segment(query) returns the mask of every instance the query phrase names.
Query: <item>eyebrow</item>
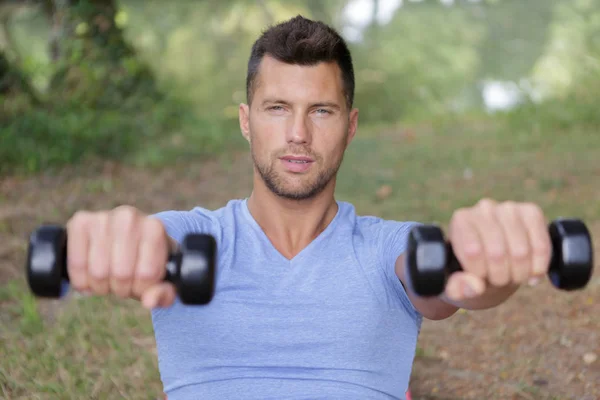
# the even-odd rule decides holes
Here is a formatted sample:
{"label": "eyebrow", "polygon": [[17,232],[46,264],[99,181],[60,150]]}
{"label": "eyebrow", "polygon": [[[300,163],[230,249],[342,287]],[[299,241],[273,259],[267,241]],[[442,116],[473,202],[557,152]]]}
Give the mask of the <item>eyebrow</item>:
{"label": "eyebrow", "polygon": [[[311,104],[310,107],[328,107],[337,109],[341,109],[341,107],[335,102],[326,101],[324,102],[319,102]],[[292,105],[289,102],[281,99],[273,98],[266,98],[262,103],[263,106],[270,103],[273,104],[279,104]]]}

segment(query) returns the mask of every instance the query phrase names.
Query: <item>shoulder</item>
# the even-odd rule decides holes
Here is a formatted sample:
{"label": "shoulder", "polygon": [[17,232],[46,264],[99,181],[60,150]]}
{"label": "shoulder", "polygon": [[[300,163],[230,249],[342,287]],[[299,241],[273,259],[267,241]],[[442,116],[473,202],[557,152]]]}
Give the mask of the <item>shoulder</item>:
{"label": "shoulder", "polygon": [[379,242],[388,242],[394,239],[402,240],[407,239],[411,229],[415,226],[421,223],[411,220],[399,220],[387,219],[379,216],[371,215],[357,215],[355,208],[351,203],[343,202],[339,202],[346,215],[351,216],[353,225],[354,233],[372,241]]}
{"label": "shoulder", "polygon": [[244,200],[240,199],[229,200],[224,206],[216,209],[211,209],[199,206],[186,210],[167,210],[156,213],[151,216],[159,219],[163,224],[168,235],[179,241],[188,233],[204,233],[211,234],[218,238],[222,232],[223,228],[231,223],[241,211],[241,207]]}
{"label": "shoulder", "polygon": [[353,242],[369,253],[371,257],[381,259],[384,264],[394,264],[397,257],[405,251],[409,235],[413,227],[422,223],[408,219],[404,220],[395,220],[373,215],[357,215],[355,208],[351,203],[343,202],[338,202],[340,205],[340,211],[341,215],[352,229]]}
{"label": "shoulder", "polygon": [[[406,251],[409,235],[412,228],[420,223],[409,219],[405,220],[394,220],[372,215],[354,215],[353,241],[359,262],[373,271],[377,271],[383,282],[382,289],[386,303],[392,306],[405,309],[415,322],[420,324],[421,316],[412,303],[401,281],[396,272],[396,263],[399,257]],[[345,204],[344,208],[353,209],[353,205]]]}

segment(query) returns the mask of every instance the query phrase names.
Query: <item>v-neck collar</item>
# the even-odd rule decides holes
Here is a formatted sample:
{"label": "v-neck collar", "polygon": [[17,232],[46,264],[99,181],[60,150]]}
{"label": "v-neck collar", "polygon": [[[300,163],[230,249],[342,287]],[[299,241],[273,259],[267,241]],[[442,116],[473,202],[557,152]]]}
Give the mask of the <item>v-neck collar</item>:
{"label": "v-neck collar", "polygon": [[322,232],[315,238],[297,254],[293,258],[289,259],[282,254],[273,244],[262,228],[254,218],[249,210],[247,202],[248,202],[248,198],[242,199],[242,212],[252,226],[266,242],[271,253],[284,262],[291,264],[296,262],[300,259],[304,257],[304,255],[328,237],[337,224],[341,213],[342,204],[336,200],[338,208],[334,217]]}

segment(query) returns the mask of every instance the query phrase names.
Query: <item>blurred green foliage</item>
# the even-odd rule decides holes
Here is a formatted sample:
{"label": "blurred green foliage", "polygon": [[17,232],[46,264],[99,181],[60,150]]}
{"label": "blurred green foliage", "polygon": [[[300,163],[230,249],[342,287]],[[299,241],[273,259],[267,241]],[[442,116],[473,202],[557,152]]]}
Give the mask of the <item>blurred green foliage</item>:
{"label": "blurred green foliage", "polygon": [[30,173],[57,168],[91,159],[123,160],[128,159],[139,164],[156,165],[170,161],[179,156],[207,156],[224,148],[225,132],[235,129],[231,121],[202,117],[189,112],[191,105],[178,99],[165,99],[142,108],[145,99],[130,98],[130,103],[122,103],[119,108],[98,109],[72,105],[54,107],[50,113],[47,109],[31,108],[18,118],[12,119],[7,126],[2,128],[2,136],[0,148],[0,173]]}
{"label": "blurred green foliage", "polygon": [[[53,65],[54,71],[48,88],[53,100],[63,103],[69,103],[91,108],[110,108],[128,101],[133,97],[150,100],[160,100],[160,94],[156,89],[151,69],[138,58],[134,48],[124,39],[122,30],[119,24],[118,12],[113,1],[91,3],[86,1],[77,1],[75,4],[56,12],[61,13],[60,22],[61,37],[57,41],[57,55]],[[152,104],[143,104],[144,107]]]}
{"label": "blurred green foliage", "polygon": [[532,132],[542,132],[550,139],[553,134],[564,135],[575,130],[586,130],[591,135],[597,135],[600,127],[600,115],[597,110],[600,99],[600,0],[575,0],[571,2],[559,2],[554,9],[553,20],[548,29],[548,35],[544,44],[544,51],[535,62],[530,71],[529,78],[539,92],[526,98],[519,107],[514,108],[505,114],[513,129],[526,129]]}
{"label": "blurred green foliage", "polygon": [[361,41],[350,41],[356,68],[356,103],[363,126],[440,118],[487,112],[483,89],[489,81],[512,82],[519,94],[515,107],[490,117],[507,121],[512,129],[552,132],[583,128],[595,129],[600,121],[595,111],[600,85],[600,0],[456,1],[451,7],[435,0],[407,2],[382,23],[364,14],[382,12],[385,1],[379,0],[376,8],[364,8],[362,25],[352,22],[344,11],[350,6],[371,1],[247,1],[137,0],[105,1],[117,7],[100,11],[80,0],[62,24],[68,31],[62,38],[61,56],[52,60],[48,44],[55,34],[50,18],[39,8],[28,6],[10,14],[4,25],[11,37],[0,49],[14,55],[11,59],[32,85],[42,102],[39,106],[25,100],[28,96],[4,91],[0,96],[0,173],[35,172],[96,157],[143,163],[164,163],[180,156],[201,157],[242,144],[237,125],[238,104],[245,101],[245,72],[251,44],[266,26],[299,14],[324,20],[346,33],[348,29],[361,30]]}
{"label": "blurred green foliage", "polygon": [[465,78],[474,75],[479,66],[478,48],[485,36],[485,26],[480,22],[470,18],[468,9],[461,7],[455,7],[444,9],[436,5],[416,7],[406,12],[398,12],[390,22],[384,26],[375,26],[367,32],[367,40],[353,47],[357,74],[357,107],[362,110],[361,117],[363,121],[394,122],[406,116],[429,117],[451,111],[460,100],[457,97],[468,84]]}

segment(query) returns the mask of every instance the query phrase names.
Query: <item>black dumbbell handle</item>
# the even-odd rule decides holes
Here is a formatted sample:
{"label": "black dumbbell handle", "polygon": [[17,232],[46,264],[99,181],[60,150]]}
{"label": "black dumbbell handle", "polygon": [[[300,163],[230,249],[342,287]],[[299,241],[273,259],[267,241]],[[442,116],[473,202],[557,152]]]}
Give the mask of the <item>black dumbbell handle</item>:
{"label": "black dumbbell handle", "polygon": [[[44,225],[31,234],[30,239],[27,263],[27,276],[30,286],[36,295],[42,297],[60,297],[62,288],[61,281],[69,282],[69,277],[67,267],[67,236],[66,231],[63,227],[56,225]],[[179,278],[178,266],[181,260],[181,252],[173,252],[168,255],[164,280],[175,284]],[[57,269],[47,267],[53,265],[57,265]],[[60,275],[56,275],[56,271],[60,271]]]}

